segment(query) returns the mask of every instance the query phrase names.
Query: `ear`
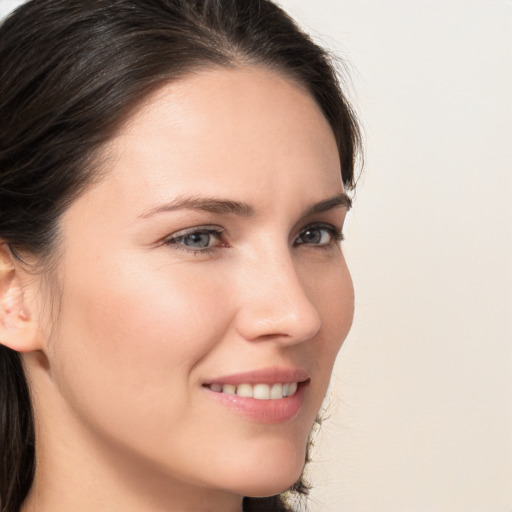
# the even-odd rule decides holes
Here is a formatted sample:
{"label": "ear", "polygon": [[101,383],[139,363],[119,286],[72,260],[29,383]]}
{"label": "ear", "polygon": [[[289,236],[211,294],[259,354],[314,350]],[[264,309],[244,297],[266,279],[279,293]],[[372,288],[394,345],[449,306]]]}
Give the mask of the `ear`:
{"label": "ear", "polygon": [[9,247],[0,240],[0,344],[19,352],[31,352],[41,349],[39,330],[37,323],[29,307],[27,296],[28,290],[27,285],[28,275],[22,268],[20,264],[14,257]]}

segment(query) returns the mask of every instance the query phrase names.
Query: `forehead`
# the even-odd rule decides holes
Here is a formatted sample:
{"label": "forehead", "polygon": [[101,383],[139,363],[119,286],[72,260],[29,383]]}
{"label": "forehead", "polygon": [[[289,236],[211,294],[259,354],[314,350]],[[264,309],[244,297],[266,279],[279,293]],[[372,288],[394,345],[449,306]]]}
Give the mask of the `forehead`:
{"label": "forehead", "polygon": [[306,179],[313,196],[324,198],[326,191],[336,192],[342,190],[338,151],[331,128],[313,98],[291,80],[264,68],[248,67],[237,69],[217,68],[199,71],[177,81],[166,84],[149,96],[121,128],[108,146],[109,166],[108,179],[117,181],[117,187],[136,187],[138,192],[151,189],[155,195],[190,193],[186,188],[192,186],[204,188],[209,195],[229,196],[225,187],[237,188],[237,193],[251,195],[270,190],[278,191],[296,179],[303,188]]}

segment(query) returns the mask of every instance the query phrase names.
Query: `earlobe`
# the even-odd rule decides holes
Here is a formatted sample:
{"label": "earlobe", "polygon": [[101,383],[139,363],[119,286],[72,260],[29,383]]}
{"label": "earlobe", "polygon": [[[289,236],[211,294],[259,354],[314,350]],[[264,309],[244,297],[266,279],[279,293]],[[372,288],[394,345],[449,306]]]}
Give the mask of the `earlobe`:
{"label": "earlobe", "polygon": [[0,243],[0,344],[19,352],[29,352],[41,349],[39,341],[39,330],[27,303],[26,292],[22,277],[23,272],[6,243]]}

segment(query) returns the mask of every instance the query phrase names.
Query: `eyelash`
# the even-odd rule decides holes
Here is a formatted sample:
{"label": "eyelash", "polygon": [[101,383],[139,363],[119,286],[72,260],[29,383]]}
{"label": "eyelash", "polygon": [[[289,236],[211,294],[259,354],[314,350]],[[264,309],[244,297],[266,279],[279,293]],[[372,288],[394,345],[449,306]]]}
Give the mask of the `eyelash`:
{"label": "eyelash", "polygon": [[[164,240],[164,245],[171,246],[177,250],[197,255],[200,254],[208,254],[219,248],[229,248],[229,244],[222,242],[222,236],[226,231],[221,228],[209,226],[199,226],[178,233],[171,236]],[[294,242],[295,245],[309,245],[323,250],[328,249],[344,240],[344,236],[342,232],[332,225],[319,223],[321,224],[311,224],[302,229]],[[221,243],[212,247],[198,248],[190,248],[181,242],[186,238],[195,235],[207,235],[215,238]],[[330,234],[331,238],[328,243],[322,244],[309,244],[306,242],[301,242],[297,243],[297,239],[308,231],[314,230],[325,230]]]}

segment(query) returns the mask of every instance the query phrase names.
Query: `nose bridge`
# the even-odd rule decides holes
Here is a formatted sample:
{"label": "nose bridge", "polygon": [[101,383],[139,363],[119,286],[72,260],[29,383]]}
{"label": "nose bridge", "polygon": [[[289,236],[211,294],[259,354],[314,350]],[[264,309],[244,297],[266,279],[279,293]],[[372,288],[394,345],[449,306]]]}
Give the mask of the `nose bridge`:
{"label": "nose bridge", "polygon": [[276,250],[267,249],[258,253],[245,268],[244,298],[240,305],[238,329],[247,340],[272,339],[287,343],[298,343],[312,338],[320,329],[321,321],[318,309],[308,296],[306,287],[297,271],[296,264],[289,250],[284,249]]}

